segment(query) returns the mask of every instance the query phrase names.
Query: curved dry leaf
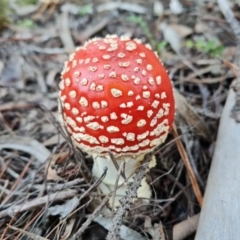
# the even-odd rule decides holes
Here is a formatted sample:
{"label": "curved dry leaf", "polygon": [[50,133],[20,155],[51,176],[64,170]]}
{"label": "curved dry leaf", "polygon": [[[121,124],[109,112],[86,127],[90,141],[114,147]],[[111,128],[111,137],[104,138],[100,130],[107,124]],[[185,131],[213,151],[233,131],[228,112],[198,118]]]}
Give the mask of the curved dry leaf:
{"label": "curved dry leaf", "polygon": [[180,51],[181,43],[181,39],[180,35],[165,22],[162,22],[159,27],[163,34],[164,38],[164,40],[168,42],[171,46],[173,50],[177,53],[181,52]]}
{"label": "curved dry leaf", "polygon": [[75,223],[77,219],[76,217],[73,217],[69,219],[68,220],[66,224],[65,230],[63,234],[64,237],[65,235],[65,239],[69,239],[70,236],[72,232],[73,228],[75,225]]}
{"label": "curved dry leaf", "polygon": [[[124,225],[121,225],[120,229],[120,233],[121,239],[128,240],[137,240],[135,239],[142,240],[146,240],[146,237],[139,234],[139,233]],[[107,217],[105,217],[101,215],[100,215],[96,217],[95,216],[94,222],[96,222],[102,226],[106,229],[108,230],[110,229],[112,224],[113,218]]]}
{"label": "curved dry leaf", "polygon": [[30,154],[35,157],[38,162],[41,163],[45,163],[49,157],[50,157],[51,153],[44,145],[34,139],[33,139],[29,137],[25,137],[13,135],[14,136],[8,135],[4,135],[0,137],[0,150],[4,149],[5,148],[9,149],[13,149],[25,152]]}
{"label": "curved dry leaf", "polygon": [[170,11],[174,14],[179,14],[183,13],[184,10],[182,5],[179,0],[171,0],[169,5],[170,9]]}
{"label": "curved dry leaf", "polygon": [[62,204],[58,204],[50,207],[47,209],[47,214],[51,216],[55,216],[59,215],[61,219],[63,219],[65,218],[75,209],[79,202],[78,197],[74,196],[74,197],[66,201]]}
{"label": "curved dry leaf", "polygon": [[33,5],[19,6],[19,4],[17,4],[13,1],[9,1],[10,7],[17,15],[22,17],[33,13],[37,11],[40,8],[41,4],[39,0],[36,4]]}
{"label": "curved dry leaf", "polygon": [[170,24],[169,26],[179,34],[181,38],[184,38],[192,34],[193,32],[193,30],[189,27],[184,25],[178,24]]}
{"label": "curved dry leaf", "polygon": [[153,9],[154,15],[158,16],[162,16],[164,13],[164,7],[162,3],[158,1],[155,1],[153,7]]}
{"label": "curved dry leaf", "polygon": [[163,226],[161,222],[157,224],[156,222],[154,225],[152,225],[151,220],[151,218],[147,216],[145,217],[144,228],[146,232],[148,232],[151,236],[153,240],[166,240],[165,233]]}
{"label": "curved dry leaf", "polygon": [[203,137],[207,140],[211,140],[211,136],[207,127],[205,124],[198,115],[194,112],[192,108],[187,102],[187,101],[184,96],[179,93],[178,90],[174,89],[174,94],[176,105],[177,111],[186,121],[189,125],[194,127],[198,135],[202,136]]}

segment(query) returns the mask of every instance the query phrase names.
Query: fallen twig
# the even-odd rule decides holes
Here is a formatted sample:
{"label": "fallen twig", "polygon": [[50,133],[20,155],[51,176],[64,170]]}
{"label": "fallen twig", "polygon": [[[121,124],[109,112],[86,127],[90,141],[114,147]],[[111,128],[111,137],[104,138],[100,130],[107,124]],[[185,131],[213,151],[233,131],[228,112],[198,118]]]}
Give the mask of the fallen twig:
{"label": "fallen twig", "polygon": [[187,170],[189,178],[193,188],[193,190],[200,206],[202,206],[203,198],[202,199],[202,194],[200,190],[199,185],[198,186],[197,180],[191,165],[187,154],[181,141],[178,137],[179,137],[178,134],[175,124],[173,124],[173,134],[176,140],[177,147],[178,149],[185,166]]}
{"label": "fallen twig", "polygon": [[101,202],[101,203],[88,218],[82,225],[80,229],[70,238],[70,240],[74,240],[79,238],[81,235],[91,223],[100,213],[103,208],[107,203],[109,201],[109,197],[107,195]]}
{"label": "fallen twig", "polygon": [[10,207],[7,209],[0,212],[0,218],[6,217],[7,216],[11,216],[17,213],[23,212],[29,210],[30,210],[36,207],[39,207],[48,203],[53,203],[51,202],[62,200],[73,197],[74,196],[77,194],[77,191],[69,189],[67,190],[61,191],[56,193],[50,194],[43,197],[37,198],[33,200],[25,202],[25,203],[18,205]]}
{"label": "fallen twig", "polygon": [[10,228],[14,230],[18,231],[29,237],[30,239],[37,240],[49,240],[49,239],[42,237],[34,233],[28,232],[19,228],[12,226],[9,225],[9,229]]}

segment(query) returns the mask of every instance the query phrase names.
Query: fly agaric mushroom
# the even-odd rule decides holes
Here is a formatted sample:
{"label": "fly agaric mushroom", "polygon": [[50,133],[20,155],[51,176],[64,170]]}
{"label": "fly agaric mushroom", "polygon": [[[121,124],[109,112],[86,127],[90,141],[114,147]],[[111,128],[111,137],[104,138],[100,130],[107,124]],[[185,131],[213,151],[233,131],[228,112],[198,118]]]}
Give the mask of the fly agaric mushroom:
{"label": "fly agaric mushroom", "polygon": [[[109,156],[109,151],[111,151],[118,163],[125,162],[126,177],[131,176],[135,171],[143,159],[144,155],[158,145],[164,142],[171,127],[174,119],[175,107],[172,85],[164,67],[157,55],[148,44],[144,45],[137,39],[132,40],[126,37],[118,37],[114,35],[108,35],[104,38],[95,38],[86,42],[84,46],[77,48],[66,63],[62,72],[62,79],[59,85],[60,91],[60,104],[59,108],[65,125],[75,145],[92,156],[94,160],[93,175],[97,177],[101,176],[104,167],[108,166],[108,172],[103,181],[109,191],[113,190],[117,175],[117,171]],[[144,178],[142,186],[147,192],[139,190],[138,196],[151,197],[150,189]],[[126,186],[122,186],[117,190],[117,194],[125,194]],[[118,184],[125,183],[122,178]],[[103,185],[101,191],[105,191]]]}

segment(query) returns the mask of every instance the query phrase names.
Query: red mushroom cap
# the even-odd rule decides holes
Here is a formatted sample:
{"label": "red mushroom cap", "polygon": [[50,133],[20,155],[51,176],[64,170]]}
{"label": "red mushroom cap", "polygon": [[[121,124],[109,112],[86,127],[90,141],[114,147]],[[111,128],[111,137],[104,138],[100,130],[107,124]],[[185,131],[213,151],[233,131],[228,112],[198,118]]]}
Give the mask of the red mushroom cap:
{"label": "red mushroom cap", "polygon": [[116,158],[131,156],[131,158],[136,158],[140,155],[148,152],[161,143],[164,142],[174,119],[175,107],[172,85],[167,73],[157,55],[152,51],[150,46],[142,44],[140,40],[136,39],[132,40],[125,37],[118,37],[114,35],[108,36],[104,38],[96,38],[89,41],[82,47],[77,48],[66,63],[62,75],[62,80],[59,85],[60,89],[60,101],[61,105],[59,108],[66,126],[75,144],[83,150],[89,153],[104,156],[110,151],[114,154]]}

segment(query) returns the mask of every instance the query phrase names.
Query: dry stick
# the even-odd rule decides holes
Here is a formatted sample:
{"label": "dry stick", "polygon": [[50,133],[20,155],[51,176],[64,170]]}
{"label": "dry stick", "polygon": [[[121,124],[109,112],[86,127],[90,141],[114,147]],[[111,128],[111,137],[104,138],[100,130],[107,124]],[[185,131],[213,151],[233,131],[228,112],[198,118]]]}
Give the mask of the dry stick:
{"label": "dry stick", "polygon": [[[30,220],[32,221],[30,221],[21,229],[26,231],[29,226],[31,226],[34,221],[38,218],[41,213],[42,215],[43,209],[42,209],[33,217],[34,218]],[[18,240],[22,234],[23,233],[19,233],[14,240]]]}
{"label": "dry stick", "polygon": [[8,225],[9,227],[10,228],[14,230],[18,231],[23,234],[27,236],[31,239],[36,240],[50,240],[48,239],[47,239],[36,234],[29,232],[26,231],[16,227]]}
{"label": "dry stick", "polygon": [[91,223],[94,219],[95,218],[97,217],[102,209],[106,204],[109,200],[109,198],[107,195],[102,201],[100,205],[96,208],[89,218],[83,223],[81,227],[70,239],[71,240],[79,239],[77,238],[81,236],[81,235]]}
{"label": "dry stick", "polygon": [[0,165],[3,165],[1,172],[0,173],[0,179],[2,179],[2,177],[7,169],[8,169],[9,163],[10,165],[10,160],[9,160],[4,164],[3,164],[1,163],[3,162],[4,163],[4,159],[1,157],[0,156],[0,160],[1,161],[2,161],[2,162],[1,162],[0,163]]}
{"label": "dry stick", "polygon": [[25,109],[29,108],[36,107],[36,103],[32,102],[22,101],[15,102],[14,100],[14,102],[10,102],[3,104],[1,104],[0,109],[1,112],[11,110],[18,110]]}
{"label": "dry stick", "polygon": [[93,190],[102,182],[105,177],[107,173],[108,168],[106,167],[104,167],[103,172],[103,173],[99,179],[94,182],[88,190],[84,193],[83,194],[79,199],[79,201],[89,194],[92,190]]}
{"label": "dry stick", "polygon": [[173,134],[176,139],[176,144],[182,159],[187,170],[189,178],[193,188],[193,190],[200,206],[202,206],[203,199],[202,194],[200,190],[199,185],[198,185],[196,177],[194,173],[191,165],[187,154],[181,141],[178,137],[179,137],[175,124],[173,124]]}
{"label": "dry stick", "polygon": [[60,191],[64,189],[73,187],[80,184],[80,183],[84,182],[84,179],[82,178],[79,178],[75,179],[71,181],[61,184],[57,184],[55,183],[51,185],[48,185],[46,189],[47,190],[51,190],[51,192]]}
{"label": "dry stick", "polygon": [[[18,213],[17,211],[11,219],[4,231],[2,235],[1,234],[1,239],[0,240],[6,239],[9,237],[5,238],[4,237],[6,234],[10,226],[13,222],[17,216],[18,214]],[[33,220],[32,220],[26,225],[28,226],[25,226],[23,230],[25,230],[30,224]],[[35,218],[34,216],[34,221],[39,215],[38,213]],[[14,239],[17,240],[19,235]],[[41,214],[41,211],[40,212]]]}
{"label": "dry stick", "polygon": [[[117,171],[119,171],[119,166],[116,159],[115,158],[112,152],[109,152],[109,153],[111,160],[113,163]],[[119,173],[123,178],[126,182],[125,170],[124,172],[125,168],[124,165],[122,170],[121,168],[121,171]]]}
{"label": "dry stick", "polygon": [[5,197],[1,204],[1,206],[5,204],[12,195],[13,192],[21,180],[25,174],[29,167],[32,162],[31,159],[26,166],[24,168],[21,174],[14,184],[13,185],[11,189],[9,194],[7,194],[9,195]]}
{"label": "dry stick", "polygon": [[[9,228],[8,225],[4,230],[2,235],[1,236],[0,240],[6,239],[4,237],[6,234]],[[17,213],[15,213],[15,214],[11,219],[9,223],[9,225],[11,225],[15,219],[17,215]],[[1,215],[0,217],[1,219]]]}
{"label": "dry stick", "polygon": [[[79,202],[85,197],[101,183],[105,177],[107,173],[107,167],[106,167],[103,169],[103,173],[99,179],[94,182],[88,190],[81,195],[82,196],[78,199],[78,203]],[[76,209],[68,215],[68,218],[72,216],[84,206],[82,206]],[[47,237],[51,235],[56,228],[60,225],[63,220],[57,225],[48,233]]]}
{"label": "dry stick", "polygon": [[[120,205],[118,209],[116,211],[113,219],[111,229],[110,227],[109,232],[106,239],[109,240],[119,240],[120,238],[120,228],[122,224],[122,219],[127,210],[129,210],[134,198],[138,197],[137,196],[137,191],[140,186],[141,186],[141,182],[143,178],[146,173],[148,167],[148,163],[144,160],[138,171],[134,177],[133,176],[134,181],[129,183],[128,184],[128,188],[126,192],[126,194],[120,201]],[[145,155],[145,159],[150,159],[148,154],[146,157]]]}
{"label": "dry stick", "polygon": [[[125,164],[123,161],[120,166],[120,167],[117,168],[118,172],[115,183],[114,188],[115,189],[113,194],[112,203],[113,208],[115,206],[114,202],[115,204],[115,199],[117,190],[118,188],[118,184],[121,174],[122,171],[125,166]],[[125,180],[126,182],[126,177],[124,178]],[[124,174],[123,174],[124,176],[126,175]]]}
{"label": "dry stick", "polygon": [[52,235],[55,230],[60,228],[63,224],[65,221],[66,223],[67,218],[69,218],[73,216],[76,212],[84,208],[84,207],[89,205],[91,201],[91,199],[76,209],[72,212],[65,218],[61,220],[58,224],[53,227],[55,228],[52,228],[50,232],[49,231],[46,237],[48,237]]}
{"label": "dry stick", "polygon": [[70,198],[76,195],[77,193],[77,191],[68,189],[69,190],[66,190],[55,193],[42,197],[29,201],[26,202],[20,205],[16,205],[9,208],[0,212],[0,219],[9,215],[10,216],[13,214],[33,209],[33,208],[38,207],[44,205],[48,202],[58,201],[59,200],[63,200],[67,198]]}

